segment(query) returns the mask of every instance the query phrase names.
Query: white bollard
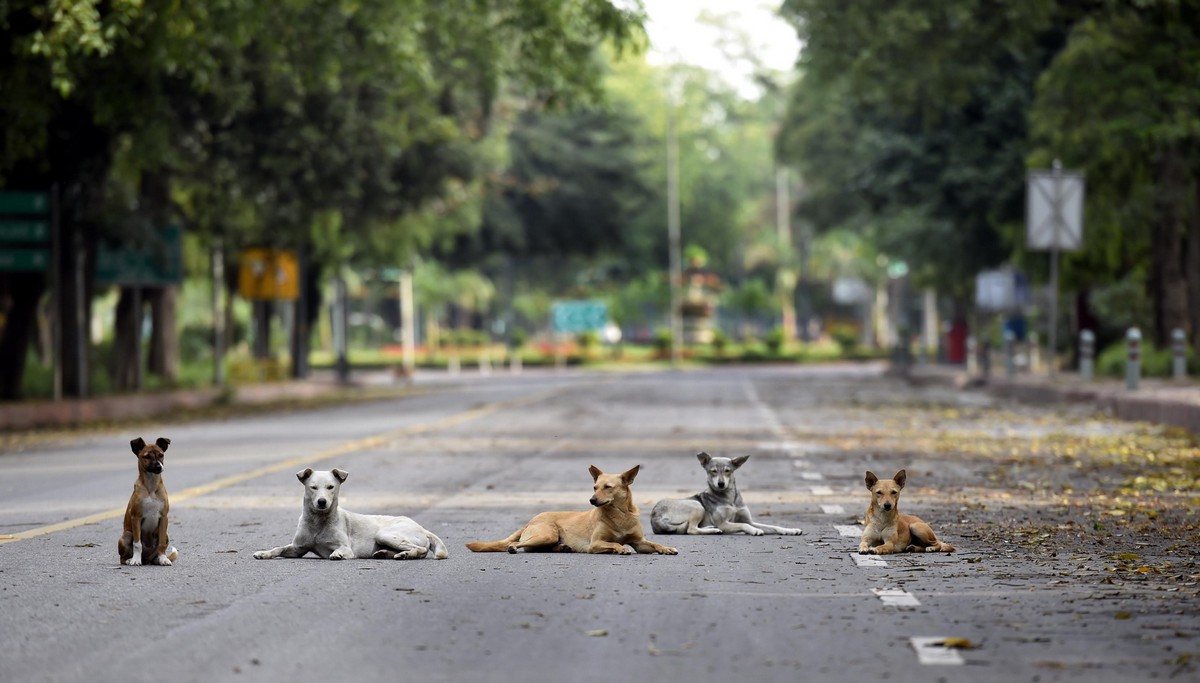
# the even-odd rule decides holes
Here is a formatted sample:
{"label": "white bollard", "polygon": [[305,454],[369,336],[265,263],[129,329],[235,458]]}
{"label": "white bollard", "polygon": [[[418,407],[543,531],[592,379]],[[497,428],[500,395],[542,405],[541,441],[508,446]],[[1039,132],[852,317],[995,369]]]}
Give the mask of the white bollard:
{"label": "white bollard", "polygon": [[1173,378],[1178,380],[1186,378],[1187,374],[1186,343],[1186,336],[1183,330],[1176,328],[1172,333],[1173,373]]}
{"label": "white bollard", "polygon": [[974,335],[969,335],[966,340],[966,350],[967,372],[968,376],[973,376],[977,374],[979,369],[977,354],[977,343]]}
{"label": "white bollard", "polygon": [[461,361],[456,352],[450,355],[448,362],[448,371],[450,375],[458,375],[461,371]]}
{"label": "white bollard", "polygon": [[1092,381],[1094,373],[1094,362],[1095,336],[1093,332],[1085,329],[1080,332],[1079,351],[1079,371],[1081,379],[1086,382]]}
{"label": "white bollard", "polygon": [[511,357],[510,364],[510,373],[516,375],[521,374],[523,369],[523,363],[521,355],[518,351],[514,351]]}
{"label": "white bollard", "polygon": [[489,351],[483,351],[479,357],[478,363],[480,374],[486,376],[491,374],[492,370],[492,366]]}
{"label": "white bollard", "polygon": [[1128,330],[1126,339],[1127,349],[1126,374],[1126,385],[1128,390],[1137,390],[1139,385],[1141,372],[1141,334],[1139,329],[1135,327]]}

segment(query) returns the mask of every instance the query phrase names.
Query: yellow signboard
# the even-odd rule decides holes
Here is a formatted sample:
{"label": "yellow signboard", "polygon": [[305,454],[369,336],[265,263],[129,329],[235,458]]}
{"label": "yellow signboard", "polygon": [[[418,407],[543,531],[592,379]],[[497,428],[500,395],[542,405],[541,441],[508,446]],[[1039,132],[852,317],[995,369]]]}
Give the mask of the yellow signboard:
{"label": "yellow signboard", "polygon": [[295,250],[261,248],[249,248],[242,251],[239,273],[239,293],[243,298],[253,300],[297,300],[299,292],[299,265]]}

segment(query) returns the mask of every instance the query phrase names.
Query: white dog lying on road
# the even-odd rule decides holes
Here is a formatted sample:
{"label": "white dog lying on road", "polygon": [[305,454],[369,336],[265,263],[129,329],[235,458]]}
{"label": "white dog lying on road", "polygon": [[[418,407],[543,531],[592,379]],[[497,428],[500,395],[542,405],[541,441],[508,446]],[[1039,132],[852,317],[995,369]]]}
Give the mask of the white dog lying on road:
{"label": "white dog lying on road", "polygon": [[447,547],[440,538],[408,517],[360,514],[340,509],[338,502],[340,486],[349,475],[344,470],[314,471],[310,468],[297,473],[297,477],[306,489],[299,523],[292,544],[253,553],[255,559],[271,559],[277,557],[299,558],[311,551],[322,558],[334,560],[371,557],[385,559],[420,559],[432,552],[435,559],[448,558]]}

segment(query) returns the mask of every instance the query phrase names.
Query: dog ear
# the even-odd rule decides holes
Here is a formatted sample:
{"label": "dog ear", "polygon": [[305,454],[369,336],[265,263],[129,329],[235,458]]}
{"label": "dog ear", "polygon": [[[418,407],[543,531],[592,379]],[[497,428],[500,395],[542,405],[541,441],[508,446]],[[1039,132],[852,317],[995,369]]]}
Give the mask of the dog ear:
{"label": "dog ear", "polygon": [[902,469],[893,476],[893,479],[900,488],[904,488],[906,481],[906,470]]}
{"label": "dog ear", "polygon": [[344,482],[348,477],[348,472],[337,468],[332,469],[332,473],[340,482]]}
{"label": "dog ear", "polygon": [[626,486],[631,485],[640,469],[640,463],[620,475],[623,482]]}
{"label": "dog ear", "polygon": [[313,470],[310,467],[296,473],[298,480],[303,483],[313,474]]}
{"label": "dog ear", "polygon": [[731,461],[735,470],[745,463],[749,459],[750,455],[744,455],[733,458]]}
{"label": "dog ear", "polygon": [[877,476],[871,471],[867,471],[865,478],[866,487],[870,490],[879,480]]}
{"label": "dog ear", "polygon": [[589,471],[594,481],[603,473],[601,470],[593,465],[589,465]]}
{"label": "dog ear", "polygon": [[706,452],[701,451],[696,456],[702,466],[707,466],[711,459],[711,456]]}
{"label": "dog ear", "polygon": [[158,447],[165,452],[168,448],[171,442],[169,438],[163,437],[159,437],[155,442]]}
{"label": "dog ear", "polygon": [[140,437],[133,439],[130,443],[132,451],[135,455],[140,455],[141,451],[145,446],[145,442],[143,438]]}

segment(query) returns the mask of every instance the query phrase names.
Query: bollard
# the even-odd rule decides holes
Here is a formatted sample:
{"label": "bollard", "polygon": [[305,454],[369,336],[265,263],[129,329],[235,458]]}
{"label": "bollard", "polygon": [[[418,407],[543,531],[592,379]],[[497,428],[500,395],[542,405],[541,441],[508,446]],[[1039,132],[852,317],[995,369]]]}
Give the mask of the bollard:
{"label": "bollard", "polygon": [[979,370],[979,365],[977,355],[977,343],[974,335],[969,335],[966,340],[966,350],[967,372],[968,376],[973,376],[977,374]]}
{"label": "bollard", "polygon": [[461,362],[457,354],[458,353],[452,353],[449,358],[448,363],[448,371],[450,375],[458,375],[461,371]]}
{"label": "bollard", "polygon": [[1128,330],[1126,340],[1127,350],[1126,373],[1126,385],[1128,390],[1134,390],[1138,389],[1141,372],[1141,334],[1139,329],[1135,327]]}
{"label": "bollard", "polygon": [[1029,371],[1033,374],[1037,374],[1041,371],[1039,339],[1036,331],[1031,331],[1029,335],[1028,350],[1028,365]]}
{"label": "bollard", "polygon": [[485,350],[480,354],[478,361],[479,371],[481,375],[490,375],[492,371],[492,366],[489,352]]}
{"label": "bollard", "polygon": [[1011,378],[1016,375],[1015,350],[1015,334],[1010,330],[1004,330],[1003,338],[1005,361],[1005,367],[1006,377]]}
{"label": "bollard", "polygon": [[511,358],[510,365],[510,374],[518,375],[522,373],[523,365],[522,357],[518,352],[514,352]]}
{"label": "bollard", "polygon": [[1186,343],[1186,335],[1182,329],[1176,328],[1172,333],[1173,373],[1173,378],[1177,380],[1185,379],[1187,374]]}
{"label": "bollard", "polygon": [[1083,381],[1089,382],[1093,379],[1094,369],[1094,360],[1095,336],[1093,332],[1085,329],[1080,332],[1079,351],[1079,373]]}

